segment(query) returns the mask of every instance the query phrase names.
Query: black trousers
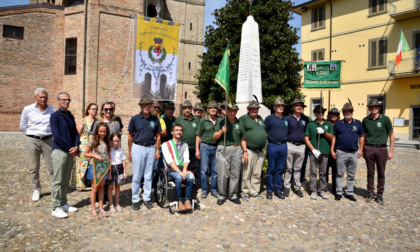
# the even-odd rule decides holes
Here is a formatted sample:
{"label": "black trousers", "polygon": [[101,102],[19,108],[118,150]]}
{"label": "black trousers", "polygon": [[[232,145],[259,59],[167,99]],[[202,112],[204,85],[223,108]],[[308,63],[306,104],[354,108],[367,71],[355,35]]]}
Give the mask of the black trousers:
{"label": "black trousers", "polygon": [[331,167],[332,175],[332,191],[331,191],[334,195],[336,192],[336,181],[337,169],[336,160],[333,159],[331,155],[330,155],[328,159],[328,162],[326,170],[326,175],[325,173],[326,179],[326,183],[328,184],[328,177],[330,167]]}

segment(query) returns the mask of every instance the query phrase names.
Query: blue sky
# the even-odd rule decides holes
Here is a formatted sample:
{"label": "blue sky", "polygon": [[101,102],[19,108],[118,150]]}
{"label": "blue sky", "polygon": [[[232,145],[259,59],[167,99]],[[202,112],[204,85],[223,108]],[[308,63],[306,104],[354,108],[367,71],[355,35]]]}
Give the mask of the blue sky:
{"label": "blue sky", "polygon": [[[205,13],[205,27],[212,24],[214,20],[214,18],[211,14],[214,10],[222,7],[226,4],[226,0],[206,0]],[[30,0],[0,0],[0,7],[15,5],[28,4]],[[300,27],[301,25],[301,18],[299,15],[295,15],[295,19],[290,21],[290,24],[294,27]],[[309,1],[307,0],[295,0],[295,5],[298,5],[304,2]],[[299,40],[299,44],[295,47],[300,54],[301,49],[300,42]],[[299,29],[298,35],[300,36],[300,31]],[[253,1],[257,1],[259,0],[255,0]]]}

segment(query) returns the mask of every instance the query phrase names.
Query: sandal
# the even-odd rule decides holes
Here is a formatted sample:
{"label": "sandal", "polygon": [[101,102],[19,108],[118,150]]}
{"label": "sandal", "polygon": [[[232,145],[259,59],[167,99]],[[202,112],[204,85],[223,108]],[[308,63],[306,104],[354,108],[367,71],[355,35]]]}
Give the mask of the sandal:
{"label": "sandal", "polygon": [[97,212],[95,211],[97,210],[91,210],[91,217],[94,218],[99,218],[99,216]]}
{"label": "sandal", "polygon": [[109,212],[114,213],[116,213],[117,212],[113,205],[112,204],[109,208]]}
{"label": "sandal", "polygon": [[117,205],[116,210],[120,212],[124,211],[123,210],[121,206],[119,205]]}
{"label": "sandal", "polygon": [[99,209],[100,214],[104,217],[109,217],[109,214],[102,208]]}

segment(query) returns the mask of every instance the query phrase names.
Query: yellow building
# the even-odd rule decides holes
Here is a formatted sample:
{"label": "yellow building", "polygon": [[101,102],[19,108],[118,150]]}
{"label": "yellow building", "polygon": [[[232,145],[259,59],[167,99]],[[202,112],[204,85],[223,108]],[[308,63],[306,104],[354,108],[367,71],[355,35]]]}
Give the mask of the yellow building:
{"label": "yellow building", "polygon": [[[312,108],[320,102],[327,108],[336,107],[341,110],[342,106],[350,99],[354,107],[354,117],[361,120],[368,115],[367,102],[372,98],[377,98],[383,101],[383,111],[393,122],[396,138],[401,140],[418,139],[420,130],[420,68],[418,63],[420,40],[420,0],[312,0],[294,7],[293,12],[302,16],[301,39],[301,53],[303,61],[341,60],[341,87],[337,89],[323,89],[322,102],[320,96],[320,89],[301,88],[306,97],[305,101],[312,113]],[[401,30],[404,34],[410,49],[402,54],[403,61],[395,67],[396,56]]]}

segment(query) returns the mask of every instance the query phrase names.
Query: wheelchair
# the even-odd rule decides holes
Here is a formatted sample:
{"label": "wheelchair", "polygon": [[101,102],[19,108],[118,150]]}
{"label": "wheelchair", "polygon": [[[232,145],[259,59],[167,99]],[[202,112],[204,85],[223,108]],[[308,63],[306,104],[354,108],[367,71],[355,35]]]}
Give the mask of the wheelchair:
{"label": "wheelchair", "polygon": [[[162,208],[168,207],[170,214],[174,214],[175,212],[179,212],[178,207],[178,200],[176,196],[176,188],[175,183],[173,178],[169,176],[166,165],[164,167],[158,170],[155,179],[155,184],[154,191],[155,203]],[[184,212],[191,213],[196,210],[200,210],[200,203],[197,197],[197,187],[195,181],[192,190],[191,200],[192,210]],[[185,195],[186,186],[185,181],[181,184],[182,190],[182,194]]]}

